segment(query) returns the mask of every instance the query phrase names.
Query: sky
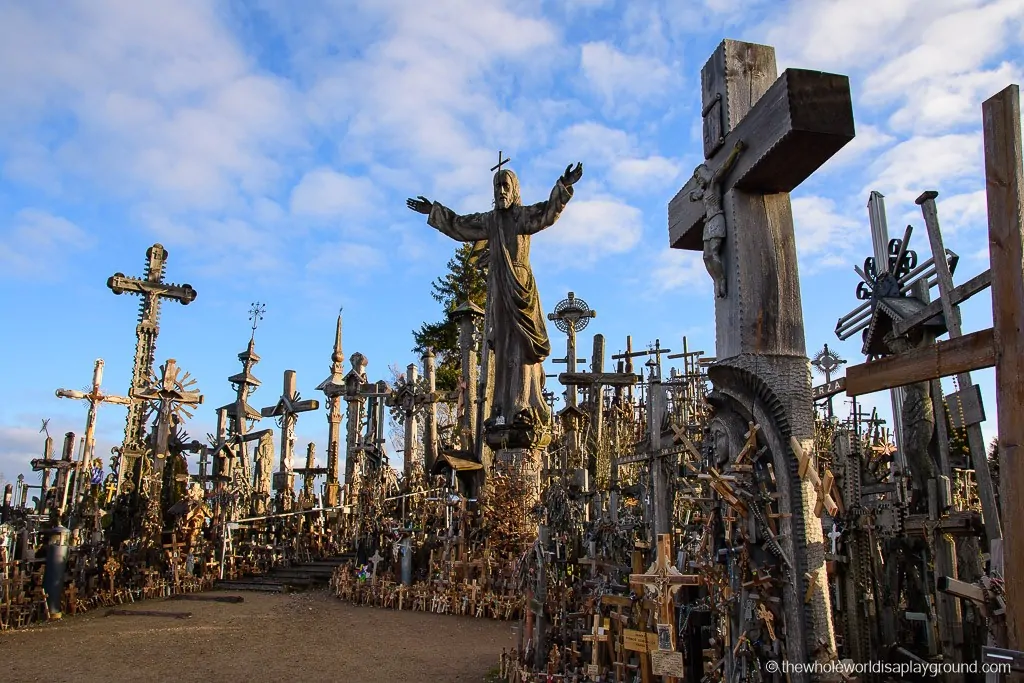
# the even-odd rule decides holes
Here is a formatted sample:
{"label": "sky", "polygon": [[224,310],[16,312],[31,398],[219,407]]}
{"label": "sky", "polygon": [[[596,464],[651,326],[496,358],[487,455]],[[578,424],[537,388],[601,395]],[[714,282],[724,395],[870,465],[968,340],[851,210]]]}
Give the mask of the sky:
{"label": "sky", "polygon": [[[141,277],[147,248],[158,241],[168,250],[167,281],[192,284],[199,296],[190,305],[163,304],[157,363],[173,358],[196,378],[205,400],[186,430],[197,439],[214,430],[216,408],[234,399],[228,381],[251,334],[248,311],[254,300],[267,303],[255,340],[262,386],[249,402],[257,408],[276,404],[285,369],[296,370],[300,395],[323,400],[314,387],[328,376],[336,316],[344,306],[344,351],[367,356],[369,380],[391,379],[390,367],[416,362],[410,331],[443,315],[429,290],[457,245],[405,207],[405,198],[424,195],[465,213],[491,208],[491,171],[501,149],[522,181],[524,203],[540,202],[569,163],[584,162],[584,175],[559,222],[533,239],[532,262],[546,313],[572,290],[597,312],[578,344],[588,356],[593,333],[605,334],[608,355],[660,341],[663,347],[714,350],[714,296],[699,254],[668,249],[667,204],[702,160],[699,70],[724,37],[776,46],[779,71],[795,66],[850,76],[857,137],[792,194],[808,355],[828,344],[851,364],[862,361],[858,337],[840,343],[833,332],[837,319],[857,305],[854,267],[872,253],[866,203],[871,189],[885,194],[891,238],[912,223],[922,260],[929,256],[922,217],[913,201],[923,190],[938,190],[938,211],[946,246],[962,256],[953,280],[960,283],[989,267],[980,103],[1020,78],[1024,56],[1024,4],[1017,0],[789,0],[567,0],[444,0],[174,1],[94,0],[0,0],[0,471],[11,481],[42,453],[41,419],[47,419],[58,450],[64,432],[84,433],[83,402],[55,398],[57,388],[83,389],[90,384],[94,359],[105,359],[104,390],[125,395],[130,383],[139,299],[114,295],[104,283],[115,272]],[[125,408],[106,404],[99,411],[96,454],[105,458],[124,435]],[[296,453],[312,440],[323,463],[328,427],[323,409],[298,419]],[[991,326],[991,299],[986,291],[963,306],[965,332]],[[995,434],[994,371],[975,372],[990,418],[983,427],[987,439]],[[564,356],[564,336],[549,324],[555,358]],[[865,400],[886,410],[888,392]]]}

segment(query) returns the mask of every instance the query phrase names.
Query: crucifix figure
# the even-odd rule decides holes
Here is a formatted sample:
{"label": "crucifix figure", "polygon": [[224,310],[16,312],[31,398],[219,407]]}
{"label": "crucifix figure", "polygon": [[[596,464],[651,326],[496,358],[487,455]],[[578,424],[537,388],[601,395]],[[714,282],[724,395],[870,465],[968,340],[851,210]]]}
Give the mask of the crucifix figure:
{"label": "crucifix figure", "polygon": [[423,196],[406,201],[409,209],[428,216],[427,224],[459,242],[488,241],[487,295],[485,333],[487,347],[494,352],[495,367],[493,417],[502,416],[501,422],[510,425],[518,419],[530,426],[548,423],[548,408],[543,398],[544,380],[543,362],[550,353],[550,346],[537,287],[529,261],[531,236],[555,223],[573,195],[573,186],[583,176],[582,164],[570,165],[556,183],[546,201],[526,206],[522,204],[518,178],[514,172],[500,167],[503,163],[500,158],[493,178],[494,210],[482,213],[459,215],[448,208]]}
{"label": "crucifix figure", "polygon": [[726,297],[726,275],[721,253],[727,230],[726,221],[722,205],[723,179],[733,167],[738,156],[745,148],[743,141],[739,139],[735,144],[731,153],[714,174],[705,163],[698,165],[693,174],[693,180],[698,188],[690,192],[689,201],[701,201],[704,211],[703,242],[704,246],[703,259],[707,269],[713,280],[717,297],[722,298]]}

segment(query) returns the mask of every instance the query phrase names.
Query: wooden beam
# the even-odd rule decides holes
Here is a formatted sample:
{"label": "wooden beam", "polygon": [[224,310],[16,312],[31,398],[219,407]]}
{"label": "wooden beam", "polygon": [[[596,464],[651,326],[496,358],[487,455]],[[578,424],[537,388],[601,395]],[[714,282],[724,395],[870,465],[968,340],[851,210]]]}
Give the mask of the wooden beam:
{"label": "wooden beam", "polygon": [[558,381],[564,385],[574,385],[587,386],[597,384],[608,386],[630,386],[637,383],[642,379],[638,376],[631,373],[580,373],[562,373],[558,375]]}
{"label": "wooden beam", "polygon": [[845,378],[838,378],[825,384],[816,386],[812,388],[812,400],[817,401],[842,393],[846,390],[846,383]]}
{"label": "wooden beam", "polygon": [[[984,147],[991,269],[993,274],[992,293],[1000,470],[1002,482],[1019,482],[1024,475],[1021,447],[1024,442],[1024,420],[1021,415],[1024,404],[1024,171],[1022,165],[1021,114],[1018,85],[1012,85],[983,103]],[[1024,518],[1024,490],[1014,484],[1001,487],[1002,518],[1010,521],[1004,530],[1002,575],[1005,581],[1007,647],[1019,651],[1024,643],[1024,529],[1013,521]]]}
{"label": "wooden beam", "polygon": [[973,584],[967,583],[948,576],[939,576],[937,582],[937,589],[942,592],[972,601],[978,605],[984,607],[988,604],[982,588]]}
{"label": "wooden beam", "polygon": [[[708,162],[709,167],[717,168],[728,155],[738,139],[748,147],[738,158],[729,176],[729,186],[754,193],[771,194],[791,192],[854,137],[854,123],[849,81],[846,76],[801,69],[787,69],[765,92],[742,118]],[[701,251],[703,247],[701,231],[696,229],[705,219],[703,203],[689,199],[693,188],[689,182],[669,203],[670,247]]]}
{"label": "wooden beam", "polygon": [[[951,305],[958,305],[991,285],[991,270],[986,270],[978,275],[952,290],[950,300]],[[901,336],[911,329],[944,312],[942,300],[936,299],[915,315],[893,325],[893,335]]]}
{"label": "wooden beam", "polygon": [[996,362],[994,330],[990,328],[969,334],[959,338],[938,342],[933,345],[890,356],[874,361],[850,367],[846,371],[846,391],[849,396],[858,396],[892,388],[994,366]]}

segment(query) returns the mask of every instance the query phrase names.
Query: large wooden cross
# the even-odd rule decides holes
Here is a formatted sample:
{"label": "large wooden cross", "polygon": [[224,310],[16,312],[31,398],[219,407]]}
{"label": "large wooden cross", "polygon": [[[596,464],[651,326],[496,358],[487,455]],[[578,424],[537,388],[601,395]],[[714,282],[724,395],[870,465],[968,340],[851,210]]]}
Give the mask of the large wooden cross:
{"label": "large wooden cross", "polygon": [[[149,381],[153,371],[156,341],[159,331],[159,319],[161,299],[174,300],[186,306],[197,298],[197,292],[188,284],[179,285],[163,282],[168,252],[158,243],[147,249],[147,263],[143,278],[129,277],[119,272],[108,278],[107,285],[116,296],[125,293],[139,295],[141,299],[138,324],[136,329],[137,343],[134,361],[132,382],[129,396],[135,399],[133,392],[144,388]],[[136,399],[129,404],[125,435],[117,467],[117,489],[118,493],[124,478],[125,471],[144,452],[145,428],[145,402]]]}
{"label": "large wooden cross", "polygon": [[[777,78],[774,48],[725,39],[701,71],[705,169],[720,169],[740,141],[744,148],[720,183],[726,233],[721,253],[727,285],[727,296],[716,297],[717,359],[751,353],[806,356],[790,193],[855,136],[849,81],[845,76],[790,68]],[[704,249],[705,202],[691,200],[701,189],[696,176],[669,203],[669,243],[672,248],[700,251]]]}
{"label": "large wooden cross", "polygon": [[261,409],[262,418],[277,417],[281,428],[281,449],[279,471],[274,478],[274,489],[280,494],[292,491],[294,486],[293,473],[293,457],[295,437],[295,427],[299,413],[315,410],[319,409],[319,403],[316,399],[301,400],[296,388],[296,372],[292,370],[285,370],[283,378],[283,390],[277,404]]}
{"label": "large wooden cross", "polygon": [[89,469],[88,465],[93,456],[94,444],[94,435],[97,410],[100,404],[107,403],[122,405],[131,405],[131,399],[120,396],[104,394],[101,390],[104,365],[103,358],[95,361],[92,387],[88,393],[70,389],[56,389],[56,396],[60,398],[84,400],[88,403],[88,409],[82,456],[76,471],[75,497],[84,492],[87,486]]}

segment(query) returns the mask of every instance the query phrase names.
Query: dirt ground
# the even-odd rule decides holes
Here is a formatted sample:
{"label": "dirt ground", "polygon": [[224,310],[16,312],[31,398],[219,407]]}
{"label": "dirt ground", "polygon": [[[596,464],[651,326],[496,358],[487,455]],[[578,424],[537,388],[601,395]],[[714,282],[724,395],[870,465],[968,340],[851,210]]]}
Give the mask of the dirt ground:
{"label": "dirt ground", "polygon": [[106,616],[106,607],[26,630],[0,632],[0,680],[13,683],[73,681],[77,683],[140,681],[145,683],[228,682],[258,682],[429,683],[480,682],[497,666],[502,647],[511,647],[511,623],[482,619],[351,606],[323,592],[282,595],[251,592],[214,592],[206,595],[241,595],[245,601],[237,604],[191,600],[151,600],[122,606],[118,609],[192,613],[188,619],[157,616]]}

